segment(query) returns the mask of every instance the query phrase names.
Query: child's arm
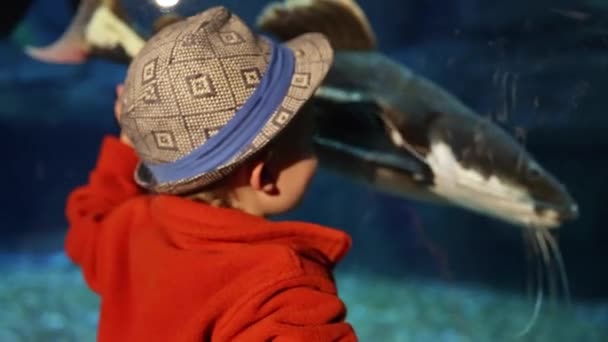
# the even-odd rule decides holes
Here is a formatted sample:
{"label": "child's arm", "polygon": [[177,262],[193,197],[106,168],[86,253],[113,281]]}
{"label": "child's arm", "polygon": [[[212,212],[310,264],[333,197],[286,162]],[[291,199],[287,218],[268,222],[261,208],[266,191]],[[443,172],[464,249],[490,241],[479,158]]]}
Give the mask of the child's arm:
{"label": "child's arm", "polygon": [[90,175],[88,184],[76,188],[69,196],[66,207],[66,213],[69,225],[65,244],[66,252],[73,261],[82,267],[85,278],[93,290],[100,294],[98,276],[99,262],[98,253],[101,248],[100,243],[102,232],[102,225],[108,214],[127,200],[143,192],[133,180],[133,175],[138,159],[132,148],[115,137],[107,136],[103,140],[101,149],[96,166]]}
{"label": "child's arm", "polygon": [[[143,192],[132,179],[138,160],[131,142],[122,132],[120,137],[107,136],[103,139],[101,149],[96,166],[90,175],[88,184],[79,187],[70,194],[67,202],[66,211],[69,227],[67,234],[65,247],[67,253],[74,262],[80,265],[87,281],[93,290],[100,294],[99,276],[102,258],[98,257],[101,247],[102,236],[113,232],[106,232],[102,234],[102,223],[106,221],[107,215],[124,202]],[[122,83],[116,87],[116,99],[114,108],[116,119],[120,120],[121,106],[121,97],[123,89]]]}
{"label": "child's arm", "polygon": [[235,341],[304,341],[308,342],[343,341],[357,341],[356,335],[351,325],[345,321],[346,313],[346,307],[336,293],[334,284],[329,279],[316,276],[300,275],[267,287],[252,298],[245,299],[245,303],[240,303],[232,314],[226,317],[226,325],[218,324],[218,339],[224,337],[228,340]]}

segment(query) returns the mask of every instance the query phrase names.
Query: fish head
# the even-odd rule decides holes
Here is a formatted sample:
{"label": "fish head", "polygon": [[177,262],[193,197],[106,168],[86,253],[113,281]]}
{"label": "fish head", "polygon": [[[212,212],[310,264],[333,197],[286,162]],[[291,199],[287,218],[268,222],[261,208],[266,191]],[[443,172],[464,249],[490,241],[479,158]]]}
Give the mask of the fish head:
{"label": "fish head", "polygon": [[432,191],[461,206],[521,226],[535,228],[555,228],[578,217],[578,205],[566,188],[555,176],[542,166],[526,148],[514,137],[499,126],[488,119],[473,115],[460,115],[453,113],[447,115],[435,113],[435,119],[428,127],[429,146],[420,153],[433,172],[434,180]]}

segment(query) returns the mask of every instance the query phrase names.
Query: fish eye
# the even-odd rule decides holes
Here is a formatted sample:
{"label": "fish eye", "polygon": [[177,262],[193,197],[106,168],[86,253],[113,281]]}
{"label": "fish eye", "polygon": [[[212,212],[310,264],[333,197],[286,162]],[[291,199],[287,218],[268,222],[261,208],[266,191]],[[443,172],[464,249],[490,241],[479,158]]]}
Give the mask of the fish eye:
{"label": "fish eye", "polygon": [[417,182],[423,182],[425,179],[424,175],[420,173],[415,173],[412,175],[412,179]]}

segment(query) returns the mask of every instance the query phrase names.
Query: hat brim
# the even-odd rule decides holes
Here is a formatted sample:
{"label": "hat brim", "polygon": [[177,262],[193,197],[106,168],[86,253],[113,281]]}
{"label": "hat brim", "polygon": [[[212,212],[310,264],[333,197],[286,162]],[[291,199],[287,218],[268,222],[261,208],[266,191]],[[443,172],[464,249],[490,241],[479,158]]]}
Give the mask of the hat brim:
{"label": "hat brim", "polygon": [[244,161],[262,149],[287,126],[298,113],[303,105],[312,97],[325,78],[333,62],[334,54],[332,47],[324,35],[317,33],[307,33],[288,41],[283,44],[293,51],[295,59],[295,66],[294,75],[287,94],[278,108],[272,115],[250,146],[218,169],[176,182],[158,183],[143,163],[140,162],[135,171],[135,181],[141,186],[153,192],[171,194],[179,194],[188,193],[211,184],[225,177]]}

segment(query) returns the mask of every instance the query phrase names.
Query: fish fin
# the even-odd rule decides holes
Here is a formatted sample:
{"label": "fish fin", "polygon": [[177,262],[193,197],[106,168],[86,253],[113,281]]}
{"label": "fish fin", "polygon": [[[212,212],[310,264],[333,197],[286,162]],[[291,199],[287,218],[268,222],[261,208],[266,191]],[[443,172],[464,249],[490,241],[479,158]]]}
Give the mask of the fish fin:
{"label": "fish fin", "polygon": [[127,64],[143,45],[144,41],[127,23],[126,14],[118,0],[86,0],[81,3],[73,20],[60,38],[49,46],[43,47],[26,47],[26,53],[33,58],[42,62],[62,64],[78,64],[83,63],[92,56],[98,56],[107,59]]}
{"label": "fish fin", "polygon": [[68,27],[59,39],[49,45],[44,47],[28,46],[25,47],[25,53],[34,59],[42,62],[62,64],[76,64],[83,63],[88,57],[90,50],[85,37],[85,29],[95,12],[101,5],[101,0],[83,0],[79,6],[75,16]]}
{"label": "fish fin", "polygon": [[131,27],[120,13],[105,5],[97,8],[85,29],[85,39],[91,50],[95,50],[95,55],[103,57],[107,59],[117,59],[117,51],[119,55],[118,59],[128,63],[141,49],[144,45],[145,39],[140,35]]}
{"label": "fish fin", "polygon": [[376,39],[375,34],[364,12],[354,0],[285,0],[285,1],[271,3],[263,10],[257,21],[258,27],[262,30],[273,34],[283,41],[288,40],[305,33],[314,32],[323,33],[329,40],[334,50],[372,50],[376,48]]}

